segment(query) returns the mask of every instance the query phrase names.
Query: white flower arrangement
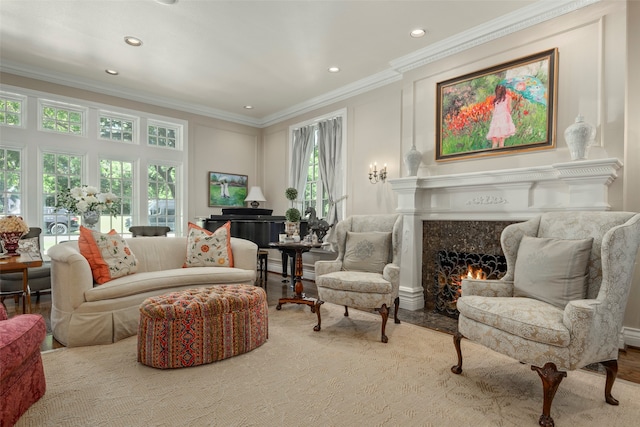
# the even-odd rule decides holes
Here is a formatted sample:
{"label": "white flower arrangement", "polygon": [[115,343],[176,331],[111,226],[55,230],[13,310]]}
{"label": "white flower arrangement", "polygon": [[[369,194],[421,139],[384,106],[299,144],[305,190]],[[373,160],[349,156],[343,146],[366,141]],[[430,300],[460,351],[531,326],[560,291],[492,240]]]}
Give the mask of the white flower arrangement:
{"label": "white flower arrangement", "polygon": [[63,208],[72,213],[82,215],[88,212],[107,213],[115,217],[120,212],[120,208],[115,202],[119,199],[115,194],[108,192],[101,193],[94,187],[86,185],[81,186],[68,189],[57,195],[56,208]]}
{"label": "white flower arrangement", "polygon": [[29,231],[29,228],[22,218],[18,216],[9,215],[2,218],[0,218],[0,233],[15,232],[25,234]]}

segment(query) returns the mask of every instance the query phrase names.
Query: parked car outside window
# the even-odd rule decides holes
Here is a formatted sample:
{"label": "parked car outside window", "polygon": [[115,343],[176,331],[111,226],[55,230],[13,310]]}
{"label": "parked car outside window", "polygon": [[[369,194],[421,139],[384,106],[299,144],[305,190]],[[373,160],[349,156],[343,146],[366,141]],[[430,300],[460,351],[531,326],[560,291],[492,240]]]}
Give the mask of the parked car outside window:
{"label": "parked car outside window", "polygon": [[57,210],[55,207],[46,207],[44,209],[44,231],[48,234],[67,234],[79,230],[79,217],[62,208]]}

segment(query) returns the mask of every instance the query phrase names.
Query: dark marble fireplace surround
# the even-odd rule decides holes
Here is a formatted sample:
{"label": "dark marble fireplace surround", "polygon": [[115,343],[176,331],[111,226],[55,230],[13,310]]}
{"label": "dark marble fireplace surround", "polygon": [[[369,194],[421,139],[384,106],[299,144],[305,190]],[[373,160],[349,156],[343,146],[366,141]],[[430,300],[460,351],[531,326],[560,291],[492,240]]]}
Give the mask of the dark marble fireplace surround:
{"label": "dark marble fireplace surround", "polygon": [[422,280],[425,302],[425,311],[435,311],[436,285],[435,287],[436,254],[440,251],[449,251],[495,255],[504,255],[500,243],[500,236],[504,227],[520,221],[486,221],[464,220],[428,220],[423,222]]}

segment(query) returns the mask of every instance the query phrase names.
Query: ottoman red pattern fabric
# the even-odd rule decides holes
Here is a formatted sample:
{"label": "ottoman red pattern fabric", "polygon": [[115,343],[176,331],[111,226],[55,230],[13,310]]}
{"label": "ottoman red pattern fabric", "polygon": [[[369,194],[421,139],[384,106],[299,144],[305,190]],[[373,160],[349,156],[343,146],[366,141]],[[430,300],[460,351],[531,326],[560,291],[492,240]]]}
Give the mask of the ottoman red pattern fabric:
{"label": "ottoman red pattern fabric", "polygon": [[264,343],[268,337],[268,310],[266,294],[262,288],[250,285],[216,285],[208,288],[193,289],[174,292],[146,299],[140,306],[140,319],[138,333],[138,361],[142,364],[161,369],[187,367],[210,363],[250,351]]}

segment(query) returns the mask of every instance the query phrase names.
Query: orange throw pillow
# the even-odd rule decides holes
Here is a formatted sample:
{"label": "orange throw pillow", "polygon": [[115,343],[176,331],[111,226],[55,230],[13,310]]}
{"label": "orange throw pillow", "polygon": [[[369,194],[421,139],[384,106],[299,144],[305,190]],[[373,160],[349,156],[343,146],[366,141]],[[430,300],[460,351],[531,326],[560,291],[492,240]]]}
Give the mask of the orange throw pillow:
{"label": "orange throw pillow", "polygon": [[182,267],[201,267],[206,266],[229,267],[233,267],[233,256],[230,241],[230,231],[231,223],[230,220],[214,232],[212,232],[190,222],[188,224],[187,248],[186,259],[185,263]]}
{"label": "orange throw pillow", "polygon": [[137,272],[137,260],[124,239],[113,229],[107,234],[91,230],[83,226],[80,226],[80,236],[78,242],[80,252],[89,262],[94,280],[97,284],[102,284],[119,277],[121,277]]}

